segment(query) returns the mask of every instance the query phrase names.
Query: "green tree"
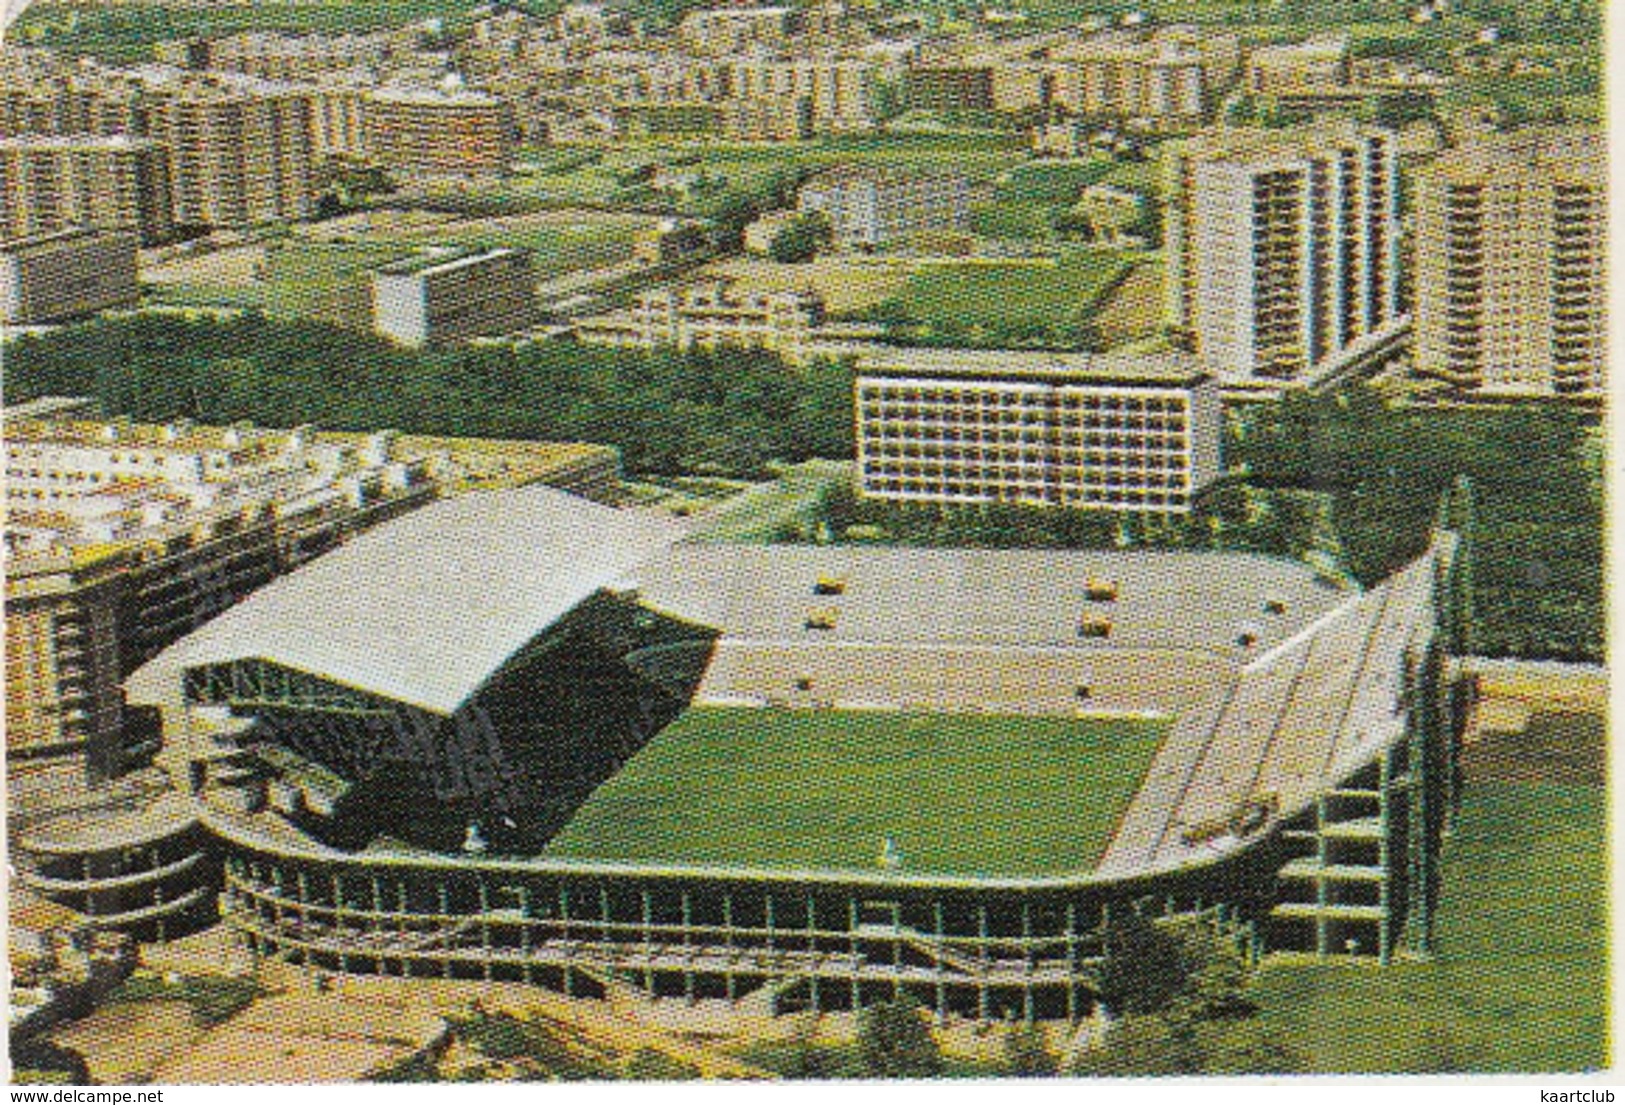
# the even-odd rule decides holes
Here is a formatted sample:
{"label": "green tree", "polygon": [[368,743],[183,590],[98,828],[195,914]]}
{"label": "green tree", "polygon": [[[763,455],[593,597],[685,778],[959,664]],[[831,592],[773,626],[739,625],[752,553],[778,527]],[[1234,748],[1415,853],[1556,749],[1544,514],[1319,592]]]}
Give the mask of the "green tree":
{"label": "green tree", "polygon": [[1083,1075],[1113,1077],[1149,1075],[1188,1075],[1201,1073],[1205,1063],[1203,1051],[1193,1026],[1186,1022],[1171,1023],[1163,1017],[1152,1015],[1137,1015],[1122,1018],[1113,1024],[1102,1046],[1085,1054],[1071,1073]]}
{"label": "green tree", "polygon": [[883,128],[908,110],[908,92],[905,80],[875,76],[871,77],[865,90],[867,103],[870,113]]}
{"label": "green tree", "polygon": [[1184,989],[1189,973],[1189,962],[1182,944],[1177,937],[1135,913],[1129,913],[1110,922],[1104,937],[1104,956],[1097,970],[1097,990],[1108,1010],[1117,1015],[1149,1014],[1167,1008]]}
{"label": "green tree", "polygon": [[1007,1074],[1017,1077],[1037,1077],[1054,1075],[1057,1071],[1057,1063],[1054,1056],[1048,1051],[1043,1033],[1035,1024],[1025,1023],[1011,1027],[1004,1040],[1004,1069]]}
{"label": "green tree", "polygon": [[820,212],[811,212],[794,217],[774,237],[769,244],[769,255],[778,263],[795,264],[810,261],[832,244],[834,237],[833,228],[828,218]]}
{"label": "green tree", "polygon": [[718,249],[728,252],[737,251],[742,245],[745,228],[762,214],[764,208],[756,197],[745,192],[730,188],[713,197],[708,204],[709,215],[714,225],[713,240]]}
{"label": "green tree", "polygon": [[693,1080],[701,1077],[699,1070],[693,1065],[648,1047],[638,1049],[629,1059],[626,1066],[626,1078],[636,1081],[657,1081],[664,1082]]}
{"label": "green tree", "polygon": [[1185,1014],[1198,1019],[1233,1018],[1250,1014],[1255,1008],[1245,995],[1249,979],[1249,970],[1241,954],[1233,945],[1206,928],[1192,928],[1181,936],[1186,973],[1184,986],[1177,1000]]}
{"label": "green tree", "polygon": [[935,1076],[942,1071],[942,1058],[938,1046],[922,1016],[922,1010],[916,1001],[904,999],[876,1004],[861,1010],[858,1023],[858,1045],[865,1070],[870,1076],[896,1078],[922,1078]]}

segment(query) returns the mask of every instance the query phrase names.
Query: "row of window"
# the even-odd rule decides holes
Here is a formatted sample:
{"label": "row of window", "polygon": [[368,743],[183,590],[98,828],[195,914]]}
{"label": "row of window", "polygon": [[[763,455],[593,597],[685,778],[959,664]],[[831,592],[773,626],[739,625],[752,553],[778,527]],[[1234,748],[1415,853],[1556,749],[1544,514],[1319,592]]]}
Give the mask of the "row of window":
{"label": "row of window", "polygon": [[[1017,466],[972,468],[916,462],[908,464],[866,465],[865,475],[868,480],[909,479],[983,486],[1028,485],[1038,487],[1050,482],[1048,470],[1037,466]],[[1066,486],[1142,488],[1185,488],[1189,482],[1185,472],[1147,472],[1143,471],[1086,469],[1079,473],[1068,473],[1055,481]]]}
{"label": "row of window", "polygon": [[[869,385],[860,389],[860,401],[866,409],[874,404],[925,404],[935,407],[1031,407],[1037,410],[1047,410],[1048,397],[1036,397],[1030,392],[1000,392],[983,390],[923,389],[918,387]],[[1063,390],[1058,397],[1062,410],[1118,411],[1184,413],[1188,405],[1183,398],[1154,396],[1082,394]]]}
{"label": "row of window", "polygon": [[1142,411],[1083,413],[1068,409],[1052,414],[1039,408],[992,412],[982,409],[955,407],[944,408],[894,403],[871,403],[862,408],[867,423],[887,425],[904,423],[912,427],[937,425],[950,426],[1004,426],[1019,424],[1038,426],[1053,425],[1073,428],[1116,429],[1183,430],[1187,424],[1184,416]]}
{"label": "row of window", "polygon": [[1083,448],[1144,451],[1183,452],[1188,443],[1184,434],[1176,432],[1145,432],[1129,434],[1072,430],[1051,431],[1040,428],[1021,430],[992,430],[930,433],[910,432],[894,428],[888,430],[866,427],[863,436],[868,446],[896,448],[901,445],[933,447],[966,445],[983,447],[1024,444],[1033,445],[1053,444],[1074,451]]}
{"label": "row of window", "polygon": [[887,464],[908,463],[942,467],[968,464],[999,463],[1011,466],[1041,468],[1053,466],[1066,469],[1115,468],[1183,470],[1187,467],[1183,455],[1172,454],[1121,452],[1112,453],[1071,451],[1059,456],[1004,450],[954,450],[950,451],[890,448],[886,449],[864,449],[865,459],[871,463]]}
{"label": "row of window", "polygon": [[1179,490],[1153,489],[1129,487],[1087,488],[1078,493],[1078,489],[1064,489],[1057,499],[1040,484],[1006,484],[992,485],[971,481],[929,481],[914,479],[882,478],[865,480],[865,492],[873,495],[940,499],[951,498],[989,501],[1058,502],[1062,505],[1095,506],[1130,506],[1148,509],[1180,509],[1189,505],[1188,496]]}

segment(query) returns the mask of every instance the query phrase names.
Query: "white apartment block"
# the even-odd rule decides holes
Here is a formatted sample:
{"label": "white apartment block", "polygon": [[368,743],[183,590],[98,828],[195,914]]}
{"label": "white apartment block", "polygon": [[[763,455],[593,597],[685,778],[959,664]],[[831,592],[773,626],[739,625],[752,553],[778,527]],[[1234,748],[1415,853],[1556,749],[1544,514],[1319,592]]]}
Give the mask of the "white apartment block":
{"label": "white apartment block", "polygon": [[960,350],[894,350],[861,358],[854,380],[860,493],[889,500],[950,504],[1009,503],[1128,512],[1175,514],[1188,512],[1197,493],[1220,474],[1221,400],[1217,383],[1189,358]]}
{"label": "white apartment block", "polygon": [[875,166],[847,164],[819,173],[801,187],[797,208],[803,213],[821,212],[831,221],[835,245],[841,249],[874,249],[905,235],[930,230],[969,229],[973,196],[970,180],[957,174],[933,173],[895,173]]}
{"label": "white apartment block", "polygon": [[1393,323],[1401,315],[1397,145],[1391,132],[1340,124],[1286,131],[1214,131],[1178,147],[1167,160],[1166,297],[1168,322],[1183,333],[1206,364],[1231,378],[1293,380],[1310,376],[1362,339]]}
{"label": "white apartment block", "polygon": [[448,344],[483,336],[498,336],[520,330],[534,323],[536,278],[530,253],[519,249],[497,249],[472,254],[422,257],[387,265],[372,274],[373,329],[381,335],[408,347]]}

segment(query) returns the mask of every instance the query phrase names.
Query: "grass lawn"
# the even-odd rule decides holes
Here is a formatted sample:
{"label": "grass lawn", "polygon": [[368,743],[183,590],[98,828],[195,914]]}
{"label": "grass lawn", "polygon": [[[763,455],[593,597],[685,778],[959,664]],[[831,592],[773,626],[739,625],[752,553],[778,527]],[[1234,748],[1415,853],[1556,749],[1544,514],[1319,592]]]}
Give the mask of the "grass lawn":
{"label": "grass lawn", "polygon": [[1154,154],[1151,159],[1144,161],[1129,161],[1119,162],[1111,166],[1100,179],[1104,183],[1141,194],[1156,196],[1160,194],[1162,184],[1160,163]]}
{"label": "grass lawn", "polygon": [[1397,964],[1387,969],[1286,963],[1266,965],[1253,986],[1261,1022],[1276,1030],[1281,1042],[1303,1053],[1316,1071],[1369,1073],[1461,1070],[1509,1072],[1578,1071],[1608,1063],[1608,1006],[1607,797],[1602,786],[1483,782],[1466,790],[1459,828],[1448,846],[1434,962]]}
{"label": "grass lawn", "polygon": [[916,273],[892,301],[898,313],[914,322],[936,326],[973,325],[977,324],[1010,326],[1084,322],[1092,318],[1100,301],[1130,269],[1132,262],[1121,253],[1105,250],[1072,250],[1061,255],[1054,263],[986,263],[933,266]]}
{"label": "grass lawn", "polygon": [[629,222],[610,224],[588,221],[576,223],[489,225],[480,219],[465,225],[451,224],[432,233],[416,233],[396,239],[385,235],[366,235],[368,243],[399,241],[403,247],[419,247],[432,244],[477,249],[522,248],[531,250],[538,275],[545,277],[591,268],[608,267],[631,259],[637,224]]}
{"label": "grass lawn", "polygon": [[182,282],[164,282],[151,287],[156,302],[225,304],[260,308],[271,314],[288,317],[317,317],[343,311],[345,306],[365,297],[365,274],[371,269],[414,253],[412,246],[348,245],[289,242],[269,247],[250,280],[244,282],[236,272],[224,275],[219,284],[193,276]]}
{"label": "grass lawn", "polygon": [[1157,335],[1163,321],[1163,267],[1160,260],[1148,260],[1135,266],[1133,270],[1098,307],[1096,314],[1103,342],[1107,348],[1114,348]]}
{"label": "grass lawn", "polygon": [[745,708],[695,708],[680,716],[595,794],[546,849],[558,857],[775,866],[874,871],[886,837],[896,842],[903,872],[960,875],[1038,875],[1091,870],[1156,753],[1165,725],[1151,722],[994,716],[769,711]]}
{"label": "grass lawn", "polygon": [[1108,158],[1099,157],[1085,160],[1070,161],[1036,162],[1022,165],[1001,176],[996,183],[995,198],[1001,202],[1067,205],[1074,202],[1084,188],[1097,182],[1113,171],[1114,162]]}
{"label": "grass lawn", "polygon": [[827,255],[805,263],[782,264],[758,257],[729,257],[706,267],[698,277],[712,276],[736,281],[740,292],[800,291],[811,290],[822,296],[830,312],[841,315],[864,311],[892,296],[906,283],[913,267],[905,261],[886,263],[879,259],[866,259],[840,255]]}
{"label": "grass lawn", "polygon": [[790,468],[774,481],[748,488],[713,508],[702,531],[695,537],[700,541],[720,543],[755,543],[770,542],[787,534],[801,535],[812,530],[820,517],[820,507],[834,488],[851,482],[853,465],[848,461],[812,460]]}
{"label": "grass lawn", "polygon": [[385,246],[334,246],[300,243],[270,250],[266,264],[266,300],[268,309],[276,313],[290,315],[307,315],[321,310],[342,290],[361,285],[371,269],[414,254],[411,247]]}

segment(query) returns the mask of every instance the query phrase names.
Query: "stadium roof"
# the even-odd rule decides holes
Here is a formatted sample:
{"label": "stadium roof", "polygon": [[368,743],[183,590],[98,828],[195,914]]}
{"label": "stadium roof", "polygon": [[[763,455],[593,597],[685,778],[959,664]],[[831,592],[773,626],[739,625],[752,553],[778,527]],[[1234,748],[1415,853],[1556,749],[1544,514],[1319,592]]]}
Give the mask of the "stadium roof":
{"label": "stadium roof", "polygon": [[[657,610],[723,631],[726,639],[794,644],[915,643],[941,645],[1064,647],[1086,649],[1199,649],[1242,658],[1275,646],[1348,598],[1349,592],[1319,580],[1307,564],[1247,553],[1128,550],[1000,550],[680,544],[642,566],[637,573],[642,600]],[[1080,638],[1080,617],[1096,615],[1113,623],[1105,639]],[[1112,600],[1093,604],[1085,596],[1090,582],[1116,585]],[[809,614],[834,611],[833,625],[809,626]],[[838,583],[841,594],[819,594],[820,582]],[[1252,639],[1246,648],[1237,643],[1243,633]]]}
{"label": "stadium roof", "polygon": [[1445,535],[1408,567],[1246,665],[1234,689],[1181,717],[1170,733],[1103,858],[1100,872],[1112,876],[1142,874],[1210,859],[1252,843],[1228,827],[1248,804],[1267,799],[1277,821],[1293,816],[1405,734],[1405,719],[1395,705],[1403,700],[1407,654],[1432,631],[1437,571],[1457,552],[1453,536]]}
{"label": "stadium roof", "polygon": [[356,689],[442,714],[452,713],[526,644],[584,600],[681,536],[680,526],[650,515],[619,511],[540,485],[509,490],[471,493],[432,504],[363,533],[336,550],[275,581],[165,651],[131,675],[125,686],[133,702],[163,703],[173,699],[184,669],[242,659],[261,659]]}

